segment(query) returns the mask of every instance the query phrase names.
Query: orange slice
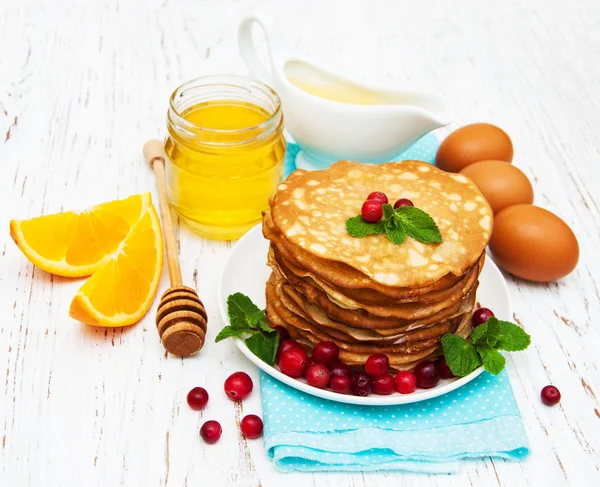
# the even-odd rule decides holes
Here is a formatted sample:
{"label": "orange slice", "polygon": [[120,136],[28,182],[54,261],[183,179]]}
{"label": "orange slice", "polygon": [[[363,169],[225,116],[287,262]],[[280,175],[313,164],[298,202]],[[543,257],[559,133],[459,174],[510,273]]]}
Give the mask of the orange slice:
{"label": "orange slice", "polygon": [[10,231],[12,238],[29,260],[38,267],[53,274],[69,277],[89,276],[104,265],[105,261],[114,253],[136,224],[152,205],[150,193],[145,193],[91,207],[81,212],[66,212],[25,220],[11,220]]}
{"label": "orange slice", "polygon": [[163,262],[163,242],[159,219],[153,206],[150,206],[146,212],[113,254],[109,256],[79,290],[73,300],[69,312],[70,316],[86,324],[109,327],[120,327],[130,325],[138,321],[147,313],[155,296],[162,272]]}

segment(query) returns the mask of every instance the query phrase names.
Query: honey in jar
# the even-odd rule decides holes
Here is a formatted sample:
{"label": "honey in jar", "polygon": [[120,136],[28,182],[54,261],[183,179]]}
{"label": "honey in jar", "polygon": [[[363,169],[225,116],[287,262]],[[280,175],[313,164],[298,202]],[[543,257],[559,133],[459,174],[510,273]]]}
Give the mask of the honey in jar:
{"label": "honey in jar", "polygon": [[168,135],[165,142],[167,182],[167,189],[170,202],[181,219],[200,235],[212,239],[224,240],[237,239],[261,220],[261,212],[268,208],[268,201],[282,178],[286,144],[283,135],[283,119],[279,99],[275,92],[259,81],[237,76],[209,76],[185,83],[172,94],[168,116]]}

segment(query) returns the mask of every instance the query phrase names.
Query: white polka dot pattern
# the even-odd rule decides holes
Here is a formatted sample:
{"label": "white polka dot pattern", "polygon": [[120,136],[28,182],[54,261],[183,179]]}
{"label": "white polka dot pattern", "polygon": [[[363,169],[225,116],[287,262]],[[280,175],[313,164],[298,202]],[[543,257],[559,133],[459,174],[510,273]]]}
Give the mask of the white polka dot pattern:
{"label": "white polka dot pattern", "polygon": [[283,471],[363,471],[396,470],[436,473],[456,471],[459,460],[490,456],[512,460],[522,460],[528,453],[527,440],[522,420],[505,370],[498,377],[485,373],[462,388],[440,397],[417,403],[398,406],[367,407],[338,403],[308,395],[289,387],[262,372],[260,377],[263,411],[265,448],[277,467]]}

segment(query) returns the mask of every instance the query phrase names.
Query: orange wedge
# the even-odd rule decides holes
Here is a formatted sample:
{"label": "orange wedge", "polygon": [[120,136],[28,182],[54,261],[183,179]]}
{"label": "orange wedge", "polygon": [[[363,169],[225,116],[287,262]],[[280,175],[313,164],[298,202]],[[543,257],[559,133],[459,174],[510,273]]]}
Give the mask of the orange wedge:
{"label": "orange wedge", "polygon": [[162,272],[163,262],[163,243],[159,220],[154,207],[150,206],[146,212],[113,254],[109,256],[79,290],[72,302],[69,313],[71,317],[90,325],[113,327],[128,326],[140,320],[149,309],[155,296]]}
{"label": "orange wedge", "polygon": [[66,212],[25,220],[11,220],[10,225],[10,232],[14,241],[30,261],[38,267],[53,274],[69,277],[89,276],[104,265],[107,259],[117,250],[119,246],[152,205],[150,193],[145,193],[91,207],[81,212]]}

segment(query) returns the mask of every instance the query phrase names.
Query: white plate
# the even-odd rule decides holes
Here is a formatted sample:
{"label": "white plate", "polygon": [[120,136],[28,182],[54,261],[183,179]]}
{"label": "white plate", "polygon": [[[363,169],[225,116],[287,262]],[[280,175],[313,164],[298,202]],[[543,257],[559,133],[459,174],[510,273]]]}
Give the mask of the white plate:
{"label": "white plate", "polygon": [[[240,292],[250,297],[254,303],[262,309],[265,305],[265,285],[271,272],[266,262],[269,243],[263,236],[259,224],[241,238],[233,248],[218,285],[218,299],[220,312],[225,324],[229,324],[226,301],[230,294]],[[360,405],[392,405],[412,403],[436,397],[452,391],[473,380],[483,372],[482,366],[466,377],[439,381],[439,385],[431,389],[417,389],[414,393],[404,395],[397,393],[388,396],[372,394],[366,397],[340,394],[310,386],[306,382],[288,377],[275,368],[262,361],[250,351],[242,339],[233,339],[241,352],[260,369],[287,385],[312,395],[334,401]],[[492,309],[498,318],[510,320],[510,307],[508,290],[502,274],[490,259],[486,259],[480,278],[477,299],[484,306]]]}

